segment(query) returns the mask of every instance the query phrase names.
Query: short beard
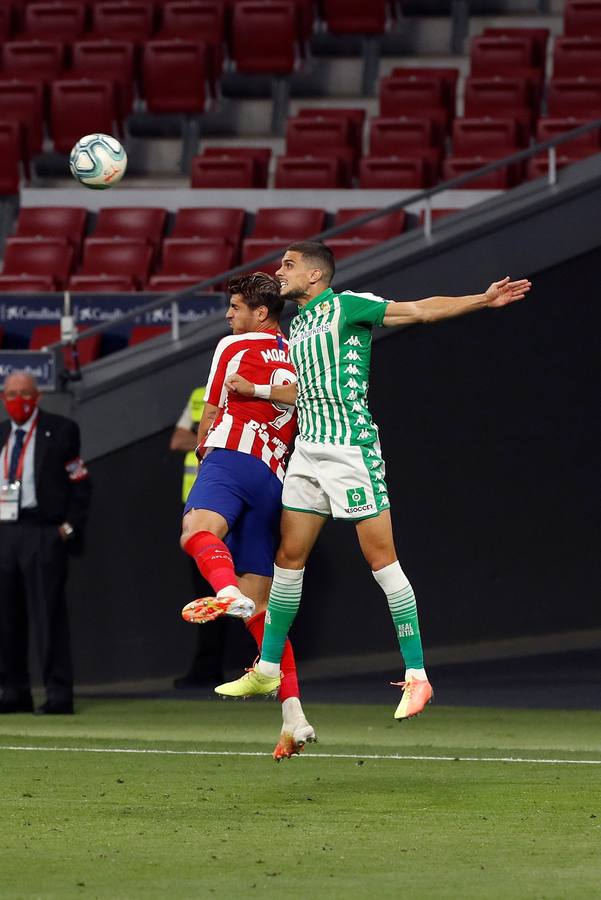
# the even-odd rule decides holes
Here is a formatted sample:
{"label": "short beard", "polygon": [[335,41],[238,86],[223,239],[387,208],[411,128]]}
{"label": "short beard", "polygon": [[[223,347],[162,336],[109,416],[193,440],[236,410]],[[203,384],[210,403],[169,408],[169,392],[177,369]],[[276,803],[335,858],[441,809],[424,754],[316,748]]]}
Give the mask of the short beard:
{"label": "short beard", "polygon": [[298,302],[305,299],[308,299],[309,295],[307,291],[297,288],[286,292],[281,294],[282,298],[287,301]]}

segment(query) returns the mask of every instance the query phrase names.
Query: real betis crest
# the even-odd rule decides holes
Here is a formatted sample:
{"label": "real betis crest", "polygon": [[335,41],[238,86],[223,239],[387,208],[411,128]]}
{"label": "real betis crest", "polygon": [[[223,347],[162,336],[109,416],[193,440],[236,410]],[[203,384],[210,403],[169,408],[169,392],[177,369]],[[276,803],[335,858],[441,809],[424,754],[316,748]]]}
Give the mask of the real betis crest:
{"label": "real betis crest", "polygon": [[325,301],[320,304],[320,312],[325,315],[326,314],[330,311],[330,303],[329,301]]}

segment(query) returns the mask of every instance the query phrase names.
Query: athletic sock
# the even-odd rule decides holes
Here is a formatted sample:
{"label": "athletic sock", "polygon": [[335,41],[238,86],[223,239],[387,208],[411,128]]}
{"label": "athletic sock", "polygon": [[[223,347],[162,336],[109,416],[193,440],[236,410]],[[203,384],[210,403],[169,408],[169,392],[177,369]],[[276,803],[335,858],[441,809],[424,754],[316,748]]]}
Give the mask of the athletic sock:
{"label": "athletic sock", "polygon": [[425,679],[422,647],[415,596],[411,584],[402,570],[399,561],[395,562],[379,570],[372,573],[375,579],[386,595],[399,642],[401,652],[407,670],[421,670]]}
{"label": "athletic sock", "polygon": [[[300,695],[294,654],[290,641],[286,639],[279,669],[283,675],[279,690],[279,698],[282,703],[292,698],[299,698]],[[246,626],[256,642],[260,653],[262,649],[266,614],[263,610],[245,621]]]}
{"label": "athletic sock", "polygon": [[273,676],[279,672],[284,648],[289,630],[297,613],[301,599],[304,569],[298,570],[284,569],[274,564],[274,576],[270,594],[268,609],[266,613],[264,635],[261,656],[258,666],[259,671],[264,675]]}
{"label": "athletic sock", "polygon": [[184,547],[185,552],[193,558],[201,574],[217,594],[225,588],[237,587],[237,581],[232,557],[226,545],[215,535],[207,531],[202,531],[194,534],[189,538]]}

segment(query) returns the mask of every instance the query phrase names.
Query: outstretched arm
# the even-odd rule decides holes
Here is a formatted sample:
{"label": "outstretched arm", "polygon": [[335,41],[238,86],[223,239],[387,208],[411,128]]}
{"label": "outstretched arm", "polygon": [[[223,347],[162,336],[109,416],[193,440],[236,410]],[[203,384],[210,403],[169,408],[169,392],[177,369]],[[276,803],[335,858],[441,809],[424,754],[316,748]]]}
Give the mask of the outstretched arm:
{"label": "outstretched arm", "polygon": [[226,379],[225,384],[226,388],[232,393],[247,397],[256,397],[260,399],[270,400],[272,402],[292,406],[296,405],[297,391],[297,386],[295,382],[281,385],[256,385],[236,373]]}
{"label": "outstretched arm", "polygon": [[498,308],[524,298],[532,284],[526,279],[511,281],[508,276],[500,281],[492,284],[484,293],[459,297],[447,297],[437,296],[417,301],[403,302],[392,302],[388,304],[383,322],[384,327],[390,327],[422,323],[428,323],[459,316],[487,307]]}

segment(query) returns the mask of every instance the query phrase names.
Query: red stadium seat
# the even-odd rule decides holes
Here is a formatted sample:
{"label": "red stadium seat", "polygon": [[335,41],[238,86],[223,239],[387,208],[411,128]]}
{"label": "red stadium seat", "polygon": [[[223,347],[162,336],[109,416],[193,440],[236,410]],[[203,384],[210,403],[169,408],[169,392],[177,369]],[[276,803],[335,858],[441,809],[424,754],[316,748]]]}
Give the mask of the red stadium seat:
{"label": "red stadium seat", "polygon": [[378,245],[378,240],[341,236],[341,237],[329,239],[327,243],[332,251],[337,262],[348,257],[364,251]]}
{"label": "red stadium seat", "polygon": [[224,54],[223,47],[225,36],[225,20],[223,3],[219,0],[173,0],[164,4],[162,12],[162,27],[156,38],[163,40],[172,40],[176,38],[203,42],[207,49],[207,74],[209,81],[214,83],[221,72]]}
{"label": "red stadium seat", "polygon": [[234,248],[238,248],[242,237],[245,215],[245,210],[237,208],[186,208],[177,210],[174,227],[169,237],[185,238],[195,237],[225,240]]}
{"label": "red stadium seat", "polygon": [[596,36],[601,36],[601,0],[566,0],[564,15],[564,31],[567,36],[581,36],[585,35]]}
{"label": "red stadium seat", "polygon": [[323,117],[310,118],[306,117],[288,119],[286,131],[286,156],[297,157],[308,155],[315,157],[326,156],[335,156],[343,167],[344,171],[343,180],[345,184],[350,184],[353,172],[356,168],[356,155],[352,145],[348,121],[341,118],[328,119]]}
{"label": "red stadium seat", "polygon": [[309,156],[303,157],[297,157],[279,156],[276,164],[275,187],[289,189],[322,189],[344,187],[348,186],[344,181],[345,172],[339,161],[335,156],[318,158]]}
{"label": "red stadium seat", "polygon": [[452,116],[455,112],[456,92],[459,74],[459,69],[452,67],[414,67],[400,66],[392,69],[390,76],[396,79],[403,78],[411,79],[418,78],[432,80],[442,84],[443,88],[442,95],[445,105]]}
{"label": "red stadium seat", "polygon": [[486,155],[492,152],[497,155],[509,155],[512,151],[516,153],[520,146],[520,135],[518,122],[514,119],[464,118],[455,120],[452,133],[453,151],[454,156]]}
{"label": "red stadium seat", "polygon": [[93,275],[103,274],[131,276],[137,285],[143,287],[148,278],[154,252],[152,245],[143,240],[129,239],[91,237],[84,240],[84,253],[82,266],[78,274]]}
{"label": "red stadium seat", "polygon": [[19,122],[22,128],[24,153],[26,159],[41,151],[43,139],[44,109],[43,102],[43,84],[24,81],[25,80],[14,80],[0,81],[0,120],[13,120]]}
{"label": "red stadium seat", "polygon": [[58,76],[62,70],[64,58],[64,52],[63,45],[58,42],[31,40],[33,41],[23,41],[7,42],[2,49],[2,60],[4,72],[11,77],[41,80],[49,80]]}
{"label": "red stadium seat", "polygon": [[151,3],[128,0],[128,2],[102,2],[93,4],[92,8],[93,16],[93,33],[95,37],[110,37],[120,41],[131,41],[140,43],[149,38],[153,30],[153,7]]}
{"label": "red stadium seat", "polygon": [[[252,262],[270,253],[279,252],[282,256],[287,240],[279,238],[257,238],[251,237],[243,240],[241,261],[243,264]],[[279,267],[280,256],[271,263],[261,264],[268,270],[273,271]]]}
{"label": "red stadium seat", "polygon": [[107,275],[103,274],[89,275],[84,275],[80,274],[71,276],[68,286],[69,290],[74,292],[101,293],[129,292],[136,289],[133,277],[125,275]]}
{"label": "red stadium seat", "polygon": [[387,15],[387,5],[385,0],[344,0],[323,0],[323,14],[328,30],[333,33],[348,34],[381,34],[385,31]]}
{"label": "red stadium seat", "polygon": [[69,77],[80,78],[84,77],[111,81],[115,84],[117,91],[117,110],[119,118],[125,118],[132,109],[134,94],[134,46],[132,42],[101,40],[76,42],[72,48],[72,66]]}
{"label": "red stadium seat", "polygon": [[191,171],[191,188],[250,188],[255,187],[255,164],[253,159],[249,157],[236,157],[228,155],[211,157],[204,155],[193,157]]}
{"label": "red stadium seat", "polygon": [[204,45],[200,43],[175,41],[149,41],[144,45],[143,60],[143,74],[144,90],[148,110],[157,113],[202,113],[205,107],[205,95],[206,57]]}
{"label": "red stadium seat", "polygon": [[[539,118],[536,135],[538,142],[544,142],[563,134],[585,124],[591,119],[581,118],[577,119],[572,117],[554,118]],[[599,152],[601,148],[601,130],[593,129],[576,138],[558,145],[556,149],[557,153],[563,155],[568,155],[579,152],[579,150],[589,148],[594,152]]]}
{"label": "red stadium seat", "polygon": [[87,216],[87,209],[80,207],[21,207],[16,224],[15,237],[49,237],[60,238],[71,243],[74,247],[77,253],[81,245],[84,235]]}
{"label": "red stadium seat", "polygon": [[6,240],[3,274],[11,274],[44,275],[53,277],[60,290],[66,284],[72,268],[74,259],[74,250],[71,244],[62,239],[56,238],[33,238],[11,237]]}
{"label": "red stadium seat", "polygon": [[[379,158],[383,159],[400,158],[404,159],[419,158],[424,164],[425,184],[430,185],[435,184],[439,176],[443,152],[441,147],[419,147],[410,145],[406,146],[402,145],[395,145],[393,141],[387,141],[389,148],[387,153],[384,149],[378,152],[373,153],[367,158],[374,159]],[[384,141],[380,141],[379,144],[383,149]],[[432,124],[427,120],[423,120],[429,125]]]}
{"label": "red stadium seat", "polygon": [[554,78],[549,82],[547,94],[547,112],[549,116],[569,116],[590,118],[591,117],[601,117],[601,78],[592,78],[581,77],[569,79]]}
{"label": "red stadium seat", "polygon": [[[405,230],[407,215],[403,209],[388,213],[361,225],[348,228],[341,236],[347,238],[362,238],[366,240],[381,242],[400,235]],[[336,226],[348,223],[362,215],[376,211],[373,209],[365,208],[339,209],[336,214],[334,223]]]}
{"label": "red stadium seat", "polygon": [[25,7],[25,33],[22,37],[66,41],[72,41],[76,39],[85,31],[85,8],[82,4],[65,2],[45,3],[28,3]]}
{"label": "red stadium seat", "polygon": [[132,327],[128,341],[128,346],[133,346],[139,344],[167,333],[171,330],[169,326],[149,325],[140,325]]}
{"label": "red stadium seat", "polygon": [[363,150],[363,133],[366,113],[363,108],[332,107],[305,107],[297,111],[297,117],[313,118],[322,117],[329,119],[342,119],[348,123],[349,129],[350,144],[354,148],[356,157],[362,156]]}
{"label": "red stadium seat", "polygon": [[[481,156],[463,157],[450,157],[444,160],[443,167],[443,176],[445,181],[464,175],[484,166],[498,158],[494,156],[485,157]],[[507,166],[474,179],[461,185],[461,189],[505,189],[516,183]]]}
{"label": "red stadium seat", "polygon": [[373,156],[403,155],[405,150],[430,148],[436,145],[436,132],[433,124],[430,120],[411,117],[376,117],[371,119],[370,128],[369,153]]}
{"label": "red stadium seat", "polygon": [[257,210],[251,238],[295,240],[305,239],[319,233],[324,229],[326,216],[325,210],[317,208],[284,207],[280,208],[261,208]]}
{"label": "red stadium seat", "polygon": [[[60,325],[54,324],[34,326],[30,335],[29,350],[39,350],[61,340]],[[97,359],[100,353],[101,335],[97,334],[87,338],[82,338],[77,343],[78,362],[80,367],[87,365]],[[63,350],[64,361],[68,369],[73,370],[75,366],[71,348],[66,346]],[[77,332],[81,333],[84,329],[79,328]]]}
{"label": "red stadium seat", "polygon": [[167,214],[165,209],[148,207],[104,207],[100,209],[93,234],[94,238],[119,238],[134,239],[146,241],[156,249],[160,243],[165,227]]}
{"label": "red stadium seat", "polygon": [[295,49],[297,38],[297,19],[294,4],[288,0],[266,3],[253,0],[240,0],[233,6],[232,47],[232,56],[238,72],[247,73],[290,74],[294,69],[296,56]]}
{"label": "red stadium seat", "polygon": [[496,76],[491,78],[477,78],[470,76],[465,81],[464,113],[466,117],[515,118],[519,121],[521,129],[521,140],[526,143],[531,133],[535,111],[535,102],[527,79]]}
{"label": "red stadium seat", "polygon": [[0,275],[0,293],[24,292],[31,293],[54,291],[56,290],[56,285],[52,276],[48,275]]}
{"label": "red stadium seat", "polygon": [[159,33],[162,38],[174,38],[197,39],[213,45],[221,45],[225,39],[225,20],[223,3],[219,0],[168,0],[162,8],[162,25]]}
{"label": "red stadium seat", "polygon": [[330,118],[319,116],[312,118],[304,116],[297,118],[289,118],[286,127],[286,152],[290,155],[303,155],[308,154],[319,155],[315,152],[324,147],[345,147],[350,145],[350,132],[348,122],[339,118]]}
{"label": "red stadium seat", "polygon": [[554,44],[554,56],[553,73],[554,77],[569,78],[583,76],[596,78],[601,77],[601,37],[587,37],[557,37]]}
{"label": "red stadium seat", "polygon": [[0,156],[2,163],[0,170],[0,195],[15,195],[19,193],[21,173],[20,163],[22,152],[22,136],[20,122],[12,121],[0,121]]}
{"label": "red stadium seat", "polygon": [[203,158],[210,157],[251,158],[254,164],[253,187],[262,188],[267,186],[268,174],[272,151],[270,147],[256,147],[252,146],[244,147],[226,147],[213,146],[204,148],[201,155]]}
{"label": "red stadium seat", "polygon": [[431,120],[434,124],[436,136],[436,144],[444,141],[452,116],[445,102],[446,89],[443,82],[424,78],[399,78],[385,77],[380,80],[379,96],[380,100],[380,117],[400,117],[425,118]]}
{"label": "red stadium seat", "polygon": [[515,75],[517,70],[537,69],[535,43],[534,38],[523,36],[509,37],[505,35],[498,36],[482,35],[471,39],[471,73],[476,76],[487,77],[491,75]]}
{"label": "red stadium seat", "polygon": [[[149,280],[146,289],[147,291],[160,292],[176,292],[195,285],[201,280],[198,276],[176,275],[153,275]],[[205,287],[202,292],[210,292],[215,289],[212,287]]]}
{"label": "red stadium seat", "polygon": [[511,37],[528,37],[533,41],[534,57],[534,65],[540,68],[544,68],[546,61],[547,46],[550,35],[550,29],[546,28],[510,27],[486,27],[483,32],[484,36],[498,37],[502,36]]}
{"label": "red stadium seat", "polygon": [[410,158],[388,157],[364,157],[360,163],[359,186],[364,189],[418,189],[428,187],[428,176],[425,161],[418,157]]}
{"label": "red stadium seat", "polygon": [[55,150],[67,154],[82,134],[99,133],[112,134],[117,116],[113,84],[105,81],[88,81],[62,80],[52,82],[50,103],[51,117],[51,127]]}
{"label": "red stadium seat", "polygon": [[233,247],[225,241],[194,238],[166,238],[163,243],[163,255],[161,269],[157,274],[164,275],[181,275],[194,276],[199,281],[223,273],[233,266]]}

